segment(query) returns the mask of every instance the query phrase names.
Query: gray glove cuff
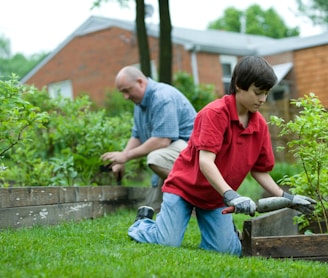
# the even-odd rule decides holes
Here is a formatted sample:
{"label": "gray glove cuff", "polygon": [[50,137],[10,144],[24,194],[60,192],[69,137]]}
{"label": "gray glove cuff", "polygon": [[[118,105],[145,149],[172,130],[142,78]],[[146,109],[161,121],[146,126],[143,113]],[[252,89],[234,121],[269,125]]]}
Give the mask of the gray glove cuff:
{"label": "gray glove cuff", "polygon": [[283,197],[289,199],[291,201],[293,201],[294,197],[295,196],[286,192],[283,192],[282,198]]}
{"label": "gray glove cuff", "polygon": [[226,190],[228,191],[224,192],[223,197],[224,201],[223,199],[225,205],[229,205],[227,203],[234,199],[238,198],[239,197],[241,196],[235,191],[233,190]]}

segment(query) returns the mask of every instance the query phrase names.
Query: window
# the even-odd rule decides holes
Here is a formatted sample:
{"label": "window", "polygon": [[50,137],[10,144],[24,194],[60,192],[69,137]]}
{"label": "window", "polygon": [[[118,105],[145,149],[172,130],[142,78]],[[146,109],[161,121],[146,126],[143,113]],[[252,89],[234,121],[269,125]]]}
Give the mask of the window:
{"label": "window", "polygon": [[60,96],[73,100],[73,97],[72,84],[70,80],[65,80],[67,81],[63,81],[49,84],[48,87],[48,91],[51,98],[56,98]]}
{"label": "window", "polygon": [[237,58],[236,56],[222,55],[220,57],[220,61],[222,68],[222,73],[223,73],[222,77],[222,81],[224,85],[224,93],[227,94],[229,93],[229,88],[233,70],[237,62]]}

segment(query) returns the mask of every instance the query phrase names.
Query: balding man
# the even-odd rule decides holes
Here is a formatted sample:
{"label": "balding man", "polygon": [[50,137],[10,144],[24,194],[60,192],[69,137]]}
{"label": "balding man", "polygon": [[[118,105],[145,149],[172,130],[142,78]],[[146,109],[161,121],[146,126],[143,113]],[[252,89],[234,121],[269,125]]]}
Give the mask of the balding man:
{"label": "balding man", "polygon": [[192,131],[196,112],[194,108],[187,98],[178,90],[172,86],[164,83],[157,82],[145,76],[141,71],[136,68],[131,66],[127,66],[120,70],[116,77],[115,82],[116,87],[123,95],[125,99],[134,102],[134,124],[132,130],[132,135],[123,151],[107,152],[101,156],[102,160],[110,160],[112,163],[112,170],[115,175],[123,174],[124,165],[127,161],[145,156],[147,156],[147,163],[154,173],[151,184],[152,186],[146,200],[145,205],[150,206],[158,212],[162,201],[162,192],[161,187],[179,154],[186,146]]}

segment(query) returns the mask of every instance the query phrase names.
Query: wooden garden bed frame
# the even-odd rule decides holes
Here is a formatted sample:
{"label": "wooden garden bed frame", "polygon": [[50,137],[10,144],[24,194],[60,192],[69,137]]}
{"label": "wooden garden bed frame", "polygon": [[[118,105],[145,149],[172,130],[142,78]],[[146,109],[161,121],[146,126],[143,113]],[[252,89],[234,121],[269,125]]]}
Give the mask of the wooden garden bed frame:
{"label": "wooden garden bed frame", "polygon": [[135,208],[139,202],[143,200],[148,188],[136,187],[110,186],[82,186],[80,187],[31,187],[9,188],[0,188],[0,229],[26,227],[36,225],[52,225],[64,222],[75,221],[100,217],[113,212],[118,208]]}
{"label": "wooden garden bed frame", "polygon": [[309,235],[299,234],[297,225],[293,221],[293,217],[297,215],[296,210],[287,209],[284,209],[273,212],[267,213],[257,217],[244,221],[243,231],[244,239],[242,243],[243,245],[243,256],[257,256],[269,258],[288,258],[328,262],[328,234],[317,234]]}
{"label": "wooden garden bed frame", "polygon": [[[115,212],[119,208],[135,209],[144,199],[148,188],[140,187],[108,186],[61,187],[32,187],[10,188],[0,188],[0,229],[27,227],[37,225],[53,225],[65,222],[96,218]],[[328,234],[302,235],[298,233],[298,227],[293,222],[293,218],[298,213],[290,209],[284,209],[269,213],[244,221],[243,232],[244,236],[243,245],[243,256],[257,256],[271,258],[287,258],[313,260],[328,262]]]}

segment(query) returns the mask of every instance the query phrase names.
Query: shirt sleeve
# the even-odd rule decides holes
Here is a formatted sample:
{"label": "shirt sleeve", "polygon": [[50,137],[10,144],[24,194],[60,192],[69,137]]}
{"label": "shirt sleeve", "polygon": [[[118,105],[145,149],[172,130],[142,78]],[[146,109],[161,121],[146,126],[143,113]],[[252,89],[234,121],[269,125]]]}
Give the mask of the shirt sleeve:
{"label": "shirt sleeve", "polygon": [[203,109],[197,116],[195,121],[194,128],[194,137],[193,135],[195,145],[198,150],[206,150],[214,153],[218,153],[222,146],[224,139],[224,135],[226,131],[228,120],[224,114],[219,112],[212,109]]}

